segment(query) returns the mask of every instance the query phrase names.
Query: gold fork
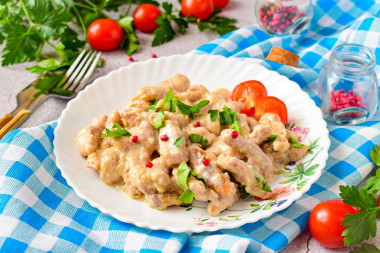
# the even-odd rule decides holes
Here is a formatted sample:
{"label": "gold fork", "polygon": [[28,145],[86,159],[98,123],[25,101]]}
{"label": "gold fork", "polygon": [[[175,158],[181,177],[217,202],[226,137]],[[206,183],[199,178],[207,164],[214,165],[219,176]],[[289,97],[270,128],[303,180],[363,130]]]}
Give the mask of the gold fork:
{"label": "gold fork", "polygon": [[[49,90],[48,94],[40,93],[40,89],[36,87],[39,80],[33,82],[17,94],[17,107],[11,112],[0,119],[0,139],[8,132],[16,128],[27,119],[28,116],[40,105],[47,99],[51,97],[57,97],[65,99],[72,99],[87,83],[87,81],[96,67],[101,55],[101,52],[83,50],[78,56],[67,71],[63,78],[56,82],[56,84]],[[60,90],[66,92],[56,92],[54,88],[59,88]]]}

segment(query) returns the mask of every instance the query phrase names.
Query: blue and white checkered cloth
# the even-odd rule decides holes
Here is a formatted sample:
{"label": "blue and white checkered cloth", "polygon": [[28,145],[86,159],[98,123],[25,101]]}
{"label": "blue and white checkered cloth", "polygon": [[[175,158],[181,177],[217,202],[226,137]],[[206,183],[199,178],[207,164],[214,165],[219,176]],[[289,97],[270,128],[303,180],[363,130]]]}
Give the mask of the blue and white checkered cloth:
{"label": "blue and white checkered cloth", "polygon": [[[56,122],[29,129],[18,129],[5,136],[0,143],[0,252],[44,252],[48,251],[57,252],[120,252],[125,251],[162,252],[264,252],[279,251],[306,228],[310,211],[317,203],[328,199],[337,198],[338,186],[342,184],[358,184],[373,168],[368,152],[380,141],[380,112],[371,120],[358,126],[343,126],[329,125],[331,144],[327,165],[321,177],[302,198],[286,209],[258,222],[244,225],[240,228],[193,234],[150,230],[121,222],[100,212],[78,197],[66,183],[55,163],[55,158],[52,144]],[[202,46],[193,52],[199,54],[219,54],[228,57],[247,57],[254,58],[266,67],[277,71],[299,84],[318,104],[317,89],[315,82],[319,69],[326,64],[332,48],[344,42],[362,44],[372,49],[380,60],[380,4],[369,0],[343,0],[339,1],[321,0],[315,3],[314,17],[309,31],[299,35],[272,37],[253,26],[240,29]],[[299,69],[263,60],[273,45],[294,51],[301,57]],[[375,71],[380,75],[379,59]]]}

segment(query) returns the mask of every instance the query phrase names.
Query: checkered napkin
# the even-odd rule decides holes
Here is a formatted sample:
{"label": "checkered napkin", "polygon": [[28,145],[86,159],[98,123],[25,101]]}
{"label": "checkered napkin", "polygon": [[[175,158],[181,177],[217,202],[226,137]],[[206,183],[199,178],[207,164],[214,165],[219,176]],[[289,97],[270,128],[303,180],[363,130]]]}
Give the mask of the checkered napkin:
{"label": "checkered napkin", "polygon": [[[286,209],[258,222],[247,224],[239,228],[194,234],[150,230],[121,222],[100,212],[78,197],[66,183],[55,163],[53,145],[55,122],[28,129],[18,129],[5,136],[0,143],[0,252],[43,252],[47,251],[58,252],[68,251],[95,252],[117,252],[121,251],[168,252],[225,252],[264,252],[279,251],[307,227],[307,222],[310,211],[316,204],[324,200],[337,198],[338,188],[341,184],[358,184],[372,169],[369,152],[375,143],[380,143],[380,111],[372,120],[357,126],[343,126],[329,125],[331,144],[327,164],[321,177],[302,198]],[[332,48],[344,42],[363,44],[371,48],[380,60],[380,4],[367,0],[350,1],[346,0],[338,1],[323,0],[315,2],[314,17],[309,31],[299,35],[271,37],[254,26],[240,29],[202,46],[193,52],[197,54],[216,54],[232,57],[252,58],[266,67],[277,71],[299,84],[319,104],[315,82],[319,69],[326,64]],[[301,57],[300,68],[294,68],[264,61],[264,58],[273,46],[279,46],[293,51]],[[379,60],[375,70],[380,77]]]}

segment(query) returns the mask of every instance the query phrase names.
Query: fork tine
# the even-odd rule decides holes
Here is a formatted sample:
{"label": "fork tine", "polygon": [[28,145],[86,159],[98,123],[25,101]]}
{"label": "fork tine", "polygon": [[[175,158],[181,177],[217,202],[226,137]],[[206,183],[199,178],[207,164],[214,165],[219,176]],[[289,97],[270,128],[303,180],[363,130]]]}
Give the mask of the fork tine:
{"label": "fork tine", "polygon": [[66,74],[67,77],[69,77],[75,69],[81,60],[82,60],[83,56],[86,52],[85,48],[77,57],[73,63],[67,71]]}
{"label": "fork tine", "polygon": [[[79,84],[74,88],[74,92],[78,92],[86,85],[87,81],[96,67],[97,64],[100,58],[101,54],[101,52],[98,52],[96,55],[95,59],[93,60],[91,65],[90,66],[87,70],[88,71],[84,72],[82,70],[82,76],[85,72],[85,74],[80,82],[78,79]],[[92,61],[88,61],[89,64]],[[85,68],[84,69],[85,71]]]}
{"label": "fork tine", "polygon": [[74,72],[70,75],[63,85],[62,87],[65,89],[70,89],[71,85],[72,85],[74,80],[77,76],[78,74],[81,70],[83,66],[87,61],[89,57],[95,53],[91,51],[87,53],[75,68]]}

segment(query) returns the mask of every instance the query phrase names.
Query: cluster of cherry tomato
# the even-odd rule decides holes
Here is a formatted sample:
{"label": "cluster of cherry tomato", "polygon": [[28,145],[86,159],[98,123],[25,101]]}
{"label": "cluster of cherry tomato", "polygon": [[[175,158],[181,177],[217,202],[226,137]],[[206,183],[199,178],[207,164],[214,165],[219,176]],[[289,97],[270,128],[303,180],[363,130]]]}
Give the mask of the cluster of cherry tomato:
{"label": "cluster of cherry tomato", "polygon": [[265,113],[272,113],[277,114],[280,118],[284,125],[287,121],[287,109],[285,103],[279,99],[275,97],[271,96],[267,96],[267,91],[264,85],[259,81],[254,80],[250,80],[241,83],[236,86],[233,90],[231,99],[234,101],[238,101],[244,104],[244,108],[240,112],[246,114],[251,117],[255,117],[258,121]]}
{"label": "cluster of cherry tomato", "polygon": [[[120,46],[124,39],[124,32],[121,26],[115,21],[111,19],[102,18],[94,21],[87,29],[87,39],[90,45],[96,50],[102,51],[113,50]],[[181,13],[186,17],[192,15],[202,20],[208,19],[213,13],[215,8],[224,8],[229,2],[229,0],[182,0],[181,5]],[[135,10],[133,14],[133,23],[136,28],[137,29],[143,32],[153,32],[159,25],[155,22],[160,16],[162,14],[158,6],[151,4],[140,4]]]}

